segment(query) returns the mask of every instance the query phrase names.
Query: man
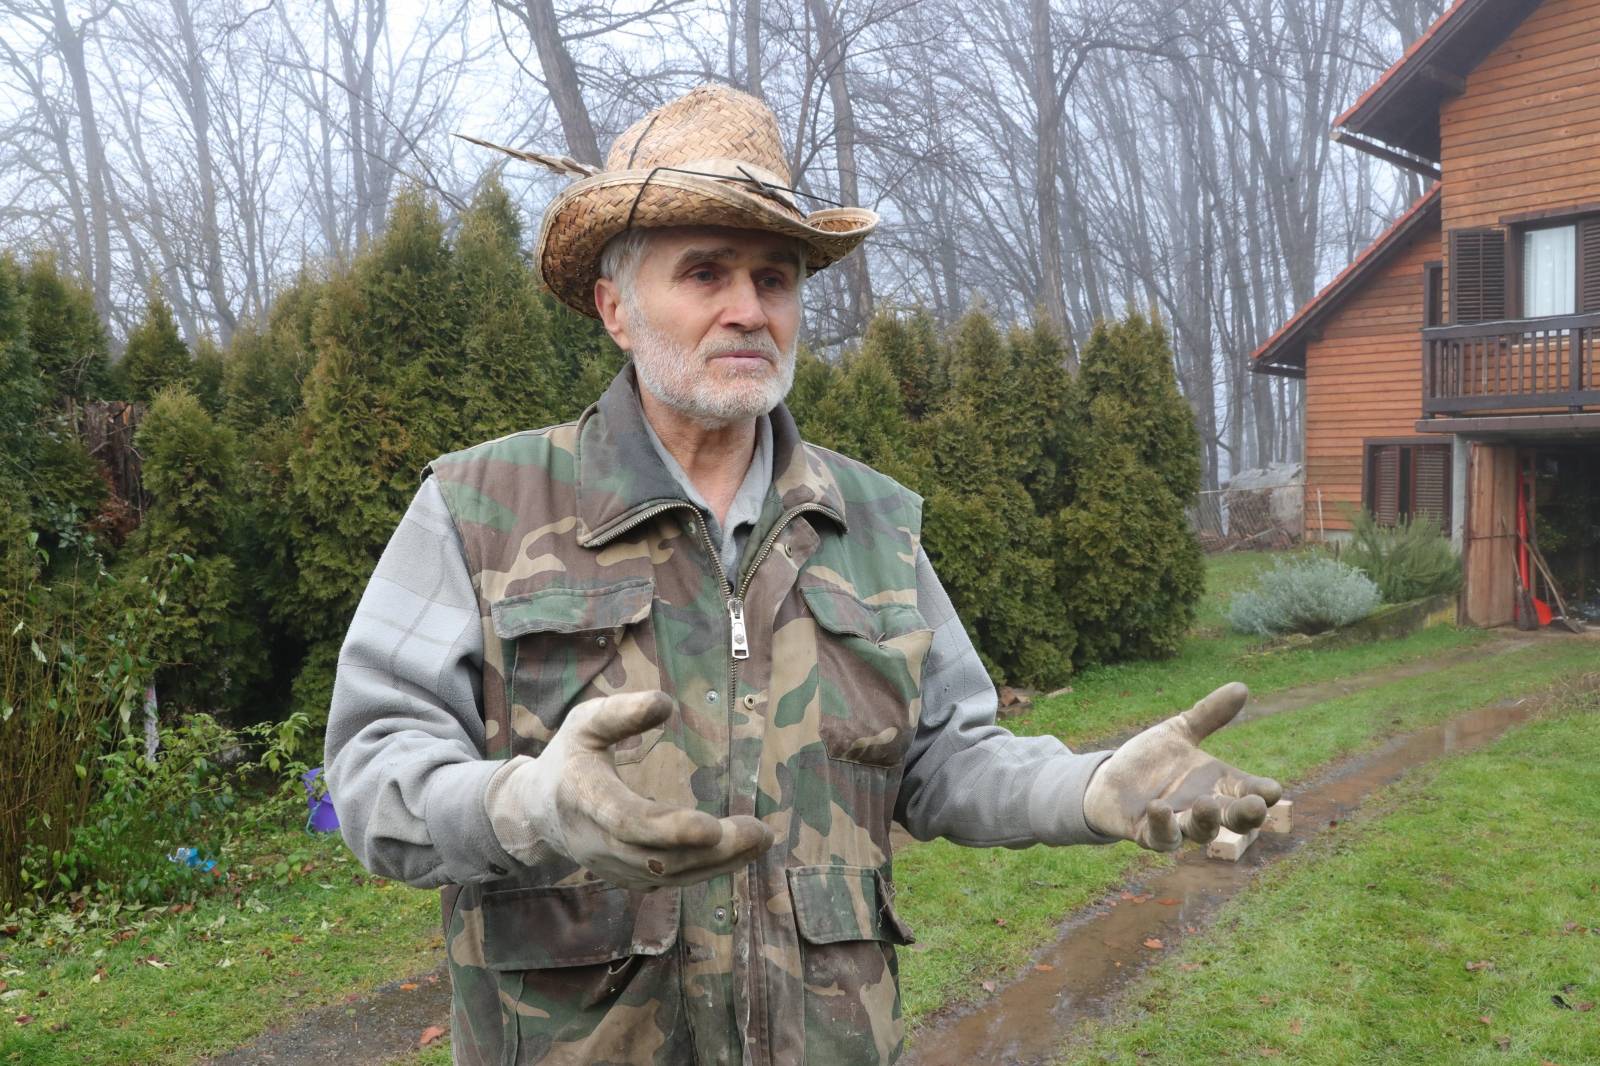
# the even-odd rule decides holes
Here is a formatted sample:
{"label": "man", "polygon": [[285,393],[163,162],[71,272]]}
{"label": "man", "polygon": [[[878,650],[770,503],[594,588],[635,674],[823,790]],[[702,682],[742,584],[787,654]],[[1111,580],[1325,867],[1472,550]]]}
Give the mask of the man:
{"label": "man", "polygon": [[1260,824],[1279,787],[1208,758],[1195,745],[1242,706],[1243,686],[1230,686],[1111,752],[1073,754],[1053,738],[1016,738],[994,724],[996,694],[920,546],[920,498],[861,464],[801,442],[782,401],[792,380],[803,276],[846,255],[876,224],[873,213],[849,207],[802,214],[793,201],[774,118],[761,102],[726,88],[702,87],[652,113],[620,137],[606,168],[565,189],[545,215],[536,258],[547,285],[570,306],[599,318],[632,362],[577,423],[507,437],[437,459],[374,573],[340,656],[325,758],[346,839],[370,870],[442,891],[458,1063],[873,1063],[893,1061],[902,1047],[895,946],[912,940],[893,905],[889,824],[975,846],[1132,841],[1160,851]]}

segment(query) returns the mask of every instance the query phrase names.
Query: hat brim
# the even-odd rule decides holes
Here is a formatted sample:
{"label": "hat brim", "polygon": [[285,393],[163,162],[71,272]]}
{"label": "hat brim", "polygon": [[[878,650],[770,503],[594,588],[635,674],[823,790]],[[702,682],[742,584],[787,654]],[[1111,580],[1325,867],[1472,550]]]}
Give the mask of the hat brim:
{"label": "hat brim", "polygon": [[545,213],[536,254],[540,276],[552,293],[566,305],[590,317],[599,317],[593,297],[601,253],[607,241],[627,229],[679,226],[717,226],[765,231],[797,238],[807,249],[806,273],[815,273],[853,251],[877,226],[880,216],[865,208],[832,208],[803,215],[731,182],[674,172],[638,170],[602,174],[579,181],[563,190]]}

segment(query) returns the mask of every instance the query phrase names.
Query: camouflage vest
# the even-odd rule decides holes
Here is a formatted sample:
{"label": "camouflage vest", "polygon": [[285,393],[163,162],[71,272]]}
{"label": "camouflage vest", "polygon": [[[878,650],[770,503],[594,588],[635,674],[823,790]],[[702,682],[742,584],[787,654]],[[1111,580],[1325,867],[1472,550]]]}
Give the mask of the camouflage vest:
{"label": "camouflage vest", "polygon": [[916,606],[915,558],[920,536],[920,498],[859,463],[803,443],[785,407],[773,411],[774,483],[736,574],[724,574],[698,510],[686,500],[648,441],[630,366],[576,423],[510,436],[440,458],[432,465],[465,547],[486,636],[482,700],[489,758],[539,753],[572,705],[597,695],[660,688],[679,704],[666,726],[621,744],[615,754],[622,780],[642,794],[721,815],[757,815],[775,830],[777,843],[745,871],[681,889],[632,893],[563,860],[493,881],[444,889],[443,904],[454,999],[453,1044],[458,1064],[890,1063],[903,1045],[895,946],[912,940],[892,907],[890,831],[905,753],[920,711],[921,669],[932,635]]}

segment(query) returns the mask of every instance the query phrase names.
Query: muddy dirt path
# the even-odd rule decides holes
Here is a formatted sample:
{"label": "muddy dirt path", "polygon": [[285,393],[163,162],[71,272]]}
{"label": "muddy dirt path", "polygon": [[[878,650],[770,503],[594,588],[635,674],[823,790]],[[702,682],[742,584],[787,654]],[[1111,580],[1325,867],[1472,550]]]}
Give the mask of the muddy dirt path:
{"label": "muddy dirt path", "polygon": [[437,1024],[448,1031],[451,993],[449,980],[442,967],[435,972],[382,986],[366,997],[350,997],[339,1003],[317,1008],[283,1026],[268,1030],[246,1045],[200,1062],[196,1066],[253,1066],[258,1063],[279,1066],[382,1066],[418,1049],[422,1030]]}
{"label": "muddy dirt path", "polygon": [[[198,1066],[243,1066],[250,1063],[271,1063],[275,1066],[315,1066],[336,1061],[342,1066],[382,1066],[415,1051],[419,1034],[430,1025],[449,1026],[449,982],[442,965],[434,973],[387,984],[367,995],[322,1007],[266,1032],[244,1046],[201,1062]],[[1251,702],[1235,721],[1245,721],[1287,711],[1448,667],[1455,663],[1504,654],[1525,648],[1533,638],[1515,633],[1482,646],[1402,664],[1343,679],[1288,689]],[[1171,920],[1150,929],[1195,925],[1206,911],[1206,878],[1221,878],[1212,907],[1237,891],[1239,873],[1257,868],[1265,858],[1283,854],[1303,838],[1299,829],[1292,837],[1262,837],[1238,866],[1184,858],[1178,869],[1197,868],[1182,905],[1157,907],[1153,902],[1103,909],[1124,915],[1147,912]],[[1036,1026],[1029,1018],[1043,1019],[1066,990],[1064,983],[1025,1013],[1010,1013],[1001,1025],[1012,1036]],[[928,1062],[1029,1062],[1029,1058],[988,1057],[966,1050],[963,1057],[918,1060]],[[1061,1033],[1054,1024],[1041,1027],[1042,1052],[1028,1053],[1037,1059],[1061,1040]],[[1080,745],[1078,750],[1104,750],[1125,741],[1133,732]],[[1075,980],[1085,969],[1082,958],[1071,965],[1058,966],[1054,974]],[[1045,988],[1025,978],[987,1006],[992,1007],[1023,989]],[[1309,787],[1304,809],[1297,800],[1296,816],[1303,825],[1312,825],[1313,811]],[[1106,963],[1118,975],[1137,955],[1108,957]],[[915,842],[896,825],[893,834],[895,850]],[[929,1029],[919,1039],[920,1049],[944,1038]],[[1068,922],[1067,933],[1095,918],[1095,912]],[[1178,893],[1140,888],[1155,898],[1179,898]],[[1125,937],[1137,953],[1144,937]],[[1095,939],[1114,939],[1110,930],[1095,934]],[[1069,958],[1087,950],[1080,944],[1069,953]],[[1166,942],[1170,934],[1154,932]]]}
{"label": "muddy dirt path", "polygon": [[1378,749],[1346,761],[1294,791],[1294,830],[1288,834],[1263,834],[1238,863],[1208,860],[1201,849],[1185,850],[1174,865],[1103,900],[1064,925],[1062,937],[1035,959],[1039,966],[968,1013],[922,1029],[905,1061],[910,1066],[966,1066],[970,1064],[1022,1066],[1055,1058],[1084,1020],[1106,1017],[1127,985],[1186,937],[1207,928],[1222,905],[1249,884],[1260,870],[1346,818],[1374,791],[1397,780],[1409,770],[1447,754],[1468,751],[1483,746],[1535,714],[1536,701],[1520,700],[1475,711],[1422,731],[1394,738]]}

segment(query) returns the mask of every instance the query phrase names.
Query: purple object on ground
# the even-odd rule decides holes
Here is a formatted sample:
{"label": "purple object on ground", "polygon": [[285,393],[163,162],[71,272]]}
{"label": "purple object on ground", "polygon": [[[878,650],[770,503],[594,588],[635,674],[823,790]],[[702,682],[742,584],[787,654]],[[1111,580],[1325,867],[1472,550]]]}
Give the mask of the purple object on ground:
{"label": "purple object on ground", "polygon": [[301,776],[305,786],[309,811],[306,831],[329,832],[339,828],[339,821],[330,795],[316,796],[315,783],[323,768],[319,767],[310,770]]}

